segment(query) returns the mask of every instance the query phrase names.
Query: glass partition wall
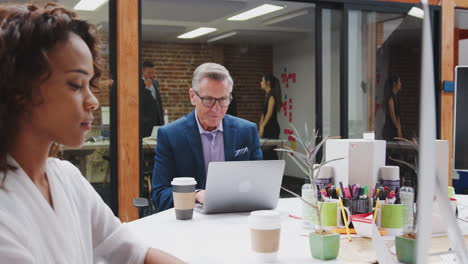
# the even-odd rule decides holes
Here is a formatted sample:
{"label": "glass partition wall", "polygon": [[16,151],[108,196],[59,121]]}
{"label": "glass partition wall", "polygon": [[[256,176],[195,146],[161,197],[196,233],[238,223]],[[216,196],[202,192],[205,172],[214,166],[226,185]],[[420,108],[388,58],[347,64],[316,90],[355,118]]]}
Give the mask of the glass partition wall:
{"label": "glass partition wall", "polygon": [[[419,137],[419,104],[422,18],[410,15],[411,5],[399,4],[384,9],[376,5],[344,5],[333,6],[333,9],[317,7],[317,19],[321,24],[317,31],[321,45],[317,51],[321,60],[318,75],[323,78],[317,80],[317,105],[322,104],[316,114],[323,119],[317,123],[318,130],[322,126],[324,136],[340,136],[344,138],[363,138],[363,132],[373,132],[376,139],[387,139],[387,165],[399,165],[389,158],[411,161],[415,159],[416,153],[395,141],[395,137],[411,139]],[[400,166],[403,185],[416,186],[416,175],[408,167]],[[440,39],[434,34],[434,40]],[[433,10],[432,16],[437,13]]]}
{"label": "glass partition wall", "polygon": [[[220,63],[227,67],[234,79],[234,101],[228,112],[258,124],[263,108],[264,94],[260,87],[261,74],[272,72],[281,82],[282,106],[277,115],[281,129],[280,138],[287,140],[292,144],[290,124],[301,127],[306,123],[318,130],[320,136],[340,136],[344,138],[362,138],[363,132],[375,132],[375,139],[390,139],[399,135],[410,139],[418,134],[421,27],[422,19],[408,14],[414,4],[363,2],[358,4],[335,1],[270,1],[266,0],[218,1],[206,0],[194,2],[186,0],[142,0],[141,51],[141,63],[148,60],[155,64],[155,77],[158,81],[163,109],[170,123],[193,110],[188,94],[193,70],[201,63],[210,61]],[[151,174],[154,144],[142,140],[144,168],[141,179],[144,196],[148,196]],[[230,17],[250,9],[269,3],[283,8],[279,11],[244,21],[228,21]],[[212,27],[214,31],[203,36],[190,39],[181,39],[177,36],[200,27]],[[293,164],[286,164],[286,174],[301,177]],[[392,115],[389,104],[389,97],[395,101]],[[400,130],[395,128],[394,119],[399,121]],[[438,12],[432,8],[431,17]],[[435,49],[439,37],[435,35]],[[437,23],[432,26],[436,32]]]}
{"label": "glass partition wall", "polygon": [[113,3],[106,3],[98,7],[94,10],[86,11],[78,10],[74,9],[76,3],[64,0],[59,0],[55,2],[77,13],[80,18],[87,20],[95,25],[97,29],[102,42],[101,53],[103,56],[103,75],[97,88],[93,91],[99,101],[100,105],[99,109],[94,112],[94,120],[91,131],[88,133],[85,145],[78,149],[68,148],[64,147],[58,154],[62,158],[68,160],[78,167],[83,175],[91,184],[117,216],[117,154],[114,148],[116,146],[110,143],[115,141],[115,108],[112,76],[115,76],[115,68],[114,31],[110,17],[115,17],[115,15],[110,15],[114,12]]}
{"label": "glass partition wall", "polygon": [[[340,92],[341,83],[340,72],[341,68],[340,60],[342,25],[342,13],[340,10],[324,8],[325,9],[317,8],[317,20],[319,20],[320,28],[321,35],[317,37],[317,41],[321,47],[321,52],[317,51],[318,56],[321,61],[317,67],[322,72],[317,74],[321,77],[321,85],[317,85],[317,96],[321,102],[322,123],[317,123],[317,127],[322,126],[322,131],[318,131],[324,136],[340,136],[340,125],[341,115],[339,106],[341,101]],[[320,112],[319,108],[316,112]]]}
{"label": "glass partition wall", "polygon": [[403,5],[400,11],[388,12],[361,10],[355,7],[351,8],[344,6],[333,9],[317,7],[321,27],[317,29],[321,46],[317,52],[320,56],[319,76],[321,76],[320,85],[317,89],[319,99],[322,107],[316,111],[323,121],[316,124],[318,128],[322,127],[324,135],[338,135],[344,138],[362,138],[364,132],[374,132],[376,139],[392,140],[396,136],[411,138],[418,135],[420,57],[421,31],[422,19],[406,14],[410,7]]}
{"label": "glass partition wall", "polygon": [[[261,0],[238,1],[226,0],[202,0],[198,1],[184,0],[141,0],[141,64],[148,61],[154,64],[154,79],[158,81],[163,110],[167,115],[169,123],[193,111],[188,91],[191,87],[192,74],[196,67],[205,62],[213,62],[222,64],[229,70],[234,82],[233,95],[234,99],[228,109],[228,114],[243,118],[258,124],[264,108],[265,93],[261,88],[261,79],[263,74],[272,74],[278,79],[281,89],[281,107],[276,114],[280,127],[280,138],[286,140],[290,137],[291,124],[302,128],[306,121],[312,129],[315,122],[314,110],[315,106],[315,36],[314,32],[315,20],[315,5],[310,3]],[[144,135],[142,141],[143,163],[141,175],[141,195],[148,198],[151,174],[153,166],[155,139],[144,139],[150,135]],[[266,4],[278,6],[281,10],[243,21],[227,20],[231,17],[248,10]],[[200,27],[215,28],[213,32],[197,37],[185,39],[177,37]],[[287,174],[301,176],[295,165],[287,166]],[[141,117],[147,114],[140,112]]]}
{"label": "glass partition wall", "polygon": [[375,132],[376,138],[390,140],[396,137],[412,138],[418,135],[419,98],[420,68],[421,56],[420,52],[422,19],[404,14],[370,12],[357,10],[350,10],[348,14],[348,123],[348,138],[362,138],[363,132]]}

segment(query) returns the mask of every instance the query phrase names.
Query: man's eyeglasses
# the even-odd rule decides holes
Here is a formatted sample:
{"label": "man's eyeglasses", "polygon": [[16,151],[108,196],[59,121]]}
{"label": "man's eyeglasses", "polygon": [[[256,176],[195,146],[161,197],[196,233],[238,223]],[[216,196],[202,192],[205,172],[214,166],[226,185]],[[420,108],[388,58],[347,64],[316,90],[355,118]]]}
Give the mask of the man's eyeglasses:
{"label": "man's eyeglasses", "polygon": [[212,97],[202,97],[194,90],[193,90],[196,95],[201,99],[202,103],[205,107],[211,107],[217,102],[219,103],[220,107],[228,107],[232,100],[232,95],[229,95],[229,97],[214,98]]}

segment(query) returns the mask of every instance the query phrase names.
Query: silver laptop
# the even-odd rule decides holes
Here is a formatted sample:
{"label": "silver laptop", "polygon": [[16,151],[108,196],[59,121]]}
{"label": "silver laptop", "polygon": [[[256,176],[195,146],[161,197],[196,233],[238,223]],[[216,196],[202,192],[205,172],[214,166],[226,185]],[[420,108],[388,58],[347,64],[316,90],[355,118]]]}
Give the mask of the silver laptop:
{"label": "silver laptop", "polygon": [[285,165],[285,160],[270,160],[262,161],[238,161],[216,162],[210,162],[208,168],[206,185],[205,190],[205,201],[203,205],[199,204],[196,205],[196,210],[202,213],[221,213],[260,210],[276,208],[278,202]]}

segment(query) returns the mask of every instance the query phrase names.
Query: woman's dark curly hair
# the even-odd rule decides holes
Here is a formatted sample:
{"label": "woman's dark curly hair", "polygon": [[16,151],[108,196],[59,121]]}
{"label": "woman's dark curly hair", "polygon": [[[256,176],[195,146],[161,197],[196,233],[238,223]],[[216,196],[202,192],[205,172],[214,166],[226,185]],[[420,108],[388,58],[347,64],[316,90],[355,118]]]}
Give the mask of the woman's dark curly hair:
{"label": "woman's dark curly hair", "polygon": [[14,168],[6,162],[7,153],[17,133],[19,116],[23,113],[31,110],[33,98],[40,95],[39,86],[51,76],[51,68],[47,53],[58,43],[65,41],[69,38],[69,34],[73,33],[82,38],[90,50],[93,58],[95,75],[91,81],[91,86],[96,86],[97,80],[101,74],[99,47],[100,42],[94,26],[83,20],[78,19],[75,13],[53,3],[48,3],[43,8],[30,4],[14,4],[0,5],[0,172],[4,172]]}

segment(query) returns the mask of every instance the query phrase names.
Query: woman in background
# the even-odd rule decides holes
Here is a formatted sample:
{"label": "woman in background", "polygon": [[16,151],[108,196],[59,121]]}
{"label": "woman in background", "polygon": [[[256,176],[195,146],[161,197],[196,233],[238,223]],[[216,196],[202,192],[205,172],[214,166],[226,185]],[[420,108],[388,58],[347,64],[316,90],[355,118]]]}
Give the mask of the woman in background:
{"label": "woman in background", "polygon": [[401,77],[394,75],[387,82],[387,89],[386,87],[387,92],[390,92],[390,95],[386,97],[386,119],[383,132],[384,139],[388,140],[392,140],[396,137],[403,137],[401,124],[400,117],[400,112],[399,101],[397,96],[400,91],[402,87]]}
{"label": "woman in background", "polygon": [[54,4],[48,4],[43,8],[28,4],[17,5],[0,5],[0,258],[2,263],[177,263],[183,262],[163,252],[144,245],[134,238],[126,225],[121,223],[77,169],[71,163],[48,157],[49,150],[55,142],[66,146],[81,147],[93,121],[93,112],[100,106],[92,91],[101,73],[99,49],[95,28],[83,20],[78,19],[74,13]]}
{"label": "woman in background", "polygon": [[[259,128],[259,134],[260,138],[277,139],[279,138],[280,129],[277,118],[277,112],[279,112],[281,107],[281,90],[279,80],[271,74],[264,74],[260,84],[262,89],[265,93],[265,97],[263,109],[263,112],[260,119]],[[263,153],[263,160],[277,159],[277,156],[274,150],[264,150]]]}

